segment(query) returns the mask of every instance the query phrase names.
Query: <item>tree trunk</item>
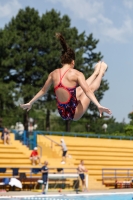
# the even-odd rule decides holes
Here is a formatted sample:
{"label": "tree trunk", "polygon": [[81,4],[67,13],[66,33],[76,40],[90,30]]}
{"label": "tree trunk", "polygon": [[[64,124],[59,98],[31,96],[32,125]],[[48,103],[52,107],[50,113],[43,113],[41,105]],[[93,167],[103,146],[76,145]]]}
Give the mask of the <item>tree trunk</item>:
{"label": "tree trunk", "polygon": [[[0,113],[1,117],[3,117],[4,109],[3,101],[1,100],[0,103]],[[1,97],[0,95],[0,99],[2,99]]]}
{"label": "tree trunk", "polygon": [[0,118],[0,128],[4,127],[2,125],[2,118]]}
{"label": "tree trunk", "polygon": [[24,124],[24,129],[25,129],[27,134],[26,135],[27,138],[29,138],[28,129],[28,112],[26,111],[25,110],[23,118]]}
{"label": "tree trunk", "polygon": [[70,132],[70,120],[66,120],[66,132]]}
{"label": "tree trunk", "polygon": [[47,109],[46,118],[46,130],[49,131],[50,129],[50,111],[51,110]]}

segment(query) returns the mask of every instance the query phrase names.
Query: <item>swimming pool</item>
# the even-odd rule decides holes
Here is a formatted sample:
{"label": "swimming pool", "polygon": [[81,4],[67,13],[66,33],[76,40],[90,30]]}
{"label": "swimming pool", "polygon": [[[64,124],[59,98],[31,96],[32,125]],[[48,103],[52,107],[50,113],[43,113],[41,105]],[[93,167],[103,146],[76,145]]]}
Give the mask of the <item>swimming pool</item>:
{"label": "swimming pool", "polygon": [[36,195],[26,196],[17,196],[13,197],[9,196],[0,196],[0,199],[7,200],[37,200],[132,200],[133,198],[133,192],[129,193],[125,192],[127,193],[122,192],[124,193],[118,194],[120,193],[116,194],[109,193],[107,194],[101,194],[103,193],[97,194],[82,194],[74,195],[76,194],[59,195],[45,195],[47,196],[42,195],[38,195],[34,196]]}

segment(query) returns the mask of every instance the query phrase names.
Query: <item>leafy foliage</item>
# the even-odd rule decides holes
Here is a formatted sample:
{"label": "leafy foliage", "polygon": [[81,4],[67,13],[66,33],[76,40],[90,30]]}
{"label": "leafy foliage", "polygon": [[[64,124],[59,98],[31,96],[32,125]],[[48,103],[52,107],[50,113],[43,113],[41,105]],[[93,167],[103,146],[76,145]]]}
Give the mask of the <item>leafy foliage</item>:
{"label": "leafy foliage", "polygon": [[[10,22],[7,24],[3,30],[0,30],[0,72],[2,75],[0,78],[1,87],[0,90],[0,95],[1,99],[0,101],[1,117],[5,116],[4,112],[8,110],[8,112],[18,112],[22,117],[22,114],[18,107],[19,103],[27,102],[41,89],[46,80],[49,73],[55,69],[61,66],[59,58],[60,56],[60,45],[55,38],[55,32],[61,32],[64,36],[69,46],[75,50],[76,54],[76,68],[84,73],[87,79],[92,73],[93,69],[93,64],[100,60],[102,56],[100,52],[96,53],[95,50],[99,41],[93,38],[93,35],[86,36],[85,32],[79,34],[76,27],[71,27],[71,22],[70,18],[66,15],[61,17],[61,14],[53,9],[51,11],[47,12],[40,17],[38,11],[32,8],[28,7],[20,10],[15,18],[12,18]],[[34,105],[33,109],[37,110],[41,109],[47,116],[45,117],[46,121],[46,126],[50,126],[50,116],[51,112],[56,111],[56,106],[54,92],[51,87],[47,94],[43,97]],[[109,89],[108,82],[105,80],[103,80],[100,88],[96,94],[99,101],[103,98],[104,92]],[[97,110],[93,104],[88,108],[93,112],[89,116],[90,123],[94,118],[94,122],[97,117]],[[28,119],[28,113],[25,111],[23,115],[25,128],[27,129]],[[39,114],[38,112],[34,112],[36,113],[36,119]],[[88,113],[85,117],[89,118],[88,117]],[[2,87],[5,90],[1,90]]]}

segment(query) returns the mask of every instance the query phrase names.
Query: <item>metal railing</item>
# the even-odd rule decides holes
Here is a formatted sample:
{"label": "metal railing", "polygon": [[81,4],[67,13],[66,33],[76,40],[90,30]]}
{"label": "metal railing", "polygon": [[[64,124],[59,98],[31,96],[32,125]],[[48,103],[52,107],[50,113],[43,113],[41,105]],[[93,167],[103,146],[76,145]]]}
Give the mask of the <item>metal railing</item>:
{"label": "metal railing", "polygon": [[114,139],[118,139],[123,140],[121,139],[129,140],[133,140],[133,136],[119,136],[111,135],[103,134],[93,133],[95,134],[89,133],[81,133],[69,132],[65,132],[49,131],[41,131],[37,130],[36,132],[35,130],[36,134],[51,135],[67,136],[78,137],[94,138],[101,138]]}
{"label": "metal railing", "polygon": [[[26,177],[31,178],[33,177],[33,174],[40,174],[38,175],[40,176],[36,176],[34,177],[38,178],[42,177],[40,175],[42,175],[41,170],[42,167],[41,166],[37,166],[37,165],[33,167],[21,167],[23,166],[19,167],[13,167],[15,166],[8,167],[6,166],[0,167],[0,170],[1,175],[0,178],[2,177],[2,178],[6,177],[4,175],[8,174],[9,175],[10,173],[10,177],[13,177],[13,171],[15,169],[17,169],[18,173],[18,175],[14,175],[15,176],[19,176],[19,174],[24,172],[25,173],[30,173],[30,175]],[[52,167],[48,168],[49,173],[52,174],[58,174],[60,170],[62,174],[78,174],[77,169],[78,168],[72,167],[71,168],[67,167],[68,168],[64,167],[60,168],[55,166],[56,167]],[[12,172],[7,172],[7,168],[8,170],[12,170]],[[38,170],[38,172],[34,173],[34,170]],[[3,173],[1,170],[2,170],[5,169],[5,170]],[[28,172],[25,170],[29,170],[29,172]],[[19,172],[20,171],[22,172]]]}
{"label": "metal railing", "polygon": [[23,142],[23,144],[27,146],[28,148],[30,144],[31,145],[32,143],[33,149],[35,147],[39,147],[40,151],[40,157],[42,157],[42,147],[41,146],[37,144],[35,145],[34,141],[30,141],[30,139],[26,138]]}
{"label": "metal railing", "polygon": [[[34,130],[32,134],[32,139],[28,142],[30,142],[30,145],[31,143],[33,147],[37,146],[37,135],[40,134],[45,136],[46,138],[46,135],[54,135],[63,136],[78,137],[94,138],[98,138],[101,139],[99,138],[112,139],[127,140],[133,140],[133,136],[120,136],[108,135],[98,134],[80,133],[64,132],[58,132],[48,131],[44,131]],[[24,143],[22,144],[26,144],[27,140],[27,135],[28,131],[24,130],[23,134],[21,135],[21,139],[18,140],[20,140]],[[16,135],[18,134],[16,130],[12,130],[12,132]],[[54,143],[56,142],[54,141],[53,141]]]}
{"label": "metal railing", "polygon": [[51,141],[51,148],[53,148],[53,143],[58,144],[56,145],[61,146],[61,144],[52,139],[47,136],[44,135],[45,138]]}
{"label": "metal railing", "polygon": [[29,149],[34,149],[34,147],[39,147],[40,151],[40,155],[42,158],[42,147],[41,146],[37,144],[36,139],[37,135],[36,137],[36,132],[33,132],[33,136],[31,140],[31,138],[27,138],[27,132],[29,131],[24,130],[22,134],[20,136],[19,131],[13,130],[10,131],[13,132],[15,134],[15,138],[16,140],[20,140],[22,143],[22,144],[26,145]]}
{"label": "metal railing", "polygon": [[[9,169],[13,171],[11,172],[1,172],[0,181],[2,183],[1,186],[8,184],[3,182],[8,176],[8,180],[12,178],[15,178],[21,181],[23,186],[26,184],[27,185],[29,185],[28,188],[33,189],[35,189],[35,187],[39,181],[42,181],[42,176],[41,167],[38,167],[38,168],[34,166],[35,167],[19,167],[21,168],[15,167],[0,167],[0,171],[4,169]],[[76,168],[61,168],[56,167],[52,168],[48,168],[48,177],[49,181],[48,181],[51,186],[52,189],[56,189],[57,185],[59,184],[61,185],[60,188],[64,189],[64,185],[68,179],[74,179],[72,180],[77,182],[75,184],[73,181],[73,189],[76,189],[76,185],[78,180],[79,180],[79,175]],[[86,182],[88,183],[88,175],[86,178]],[[14,174],[13,170],[16,169],[15,174]],[[27,171],[28,169],[29,171],[29,172]],[[33,175],[34,173],[35,175],[35,176]],[[71,173],[70,171],[71,169]],[[22,172],[19,172],[20,171]]]}
{"label": "metal railing", "polygon": [[[59,188],[63,189],[68,188],[70,192],[69,186],[73,188],[71,189],[78,191],[79,187],[79,174],[77,170],[77,168],[67,168],[51,167],[53,168],[48,168],[48,180],[49,178],[47,185],[50,185],[51,190]],[[8,179],[15,178],[21,181],[24,190],[24,186],[28,186],[28,188],[32,189],[36,189],[36,187],[38,183],[42,183],[42,176],[41,167],[39,168],[35,167],[19,167],[21,168],[13,167],[5,167],[6,171],[8,169],[18,169],[22,171],[14,176],[12,172],[1,173],[3,174],[0,177],[0,182],[3,183],[1,186],[8,184],[3,182],[5,181],[3,180],[8,177]],[[88,174],[86,174],[85,179],[86,185],[88,188]],[[33,170],[38,170],[38,174],[39,175],[35,176],[33,175],[34,173],[37,174],[37,173],[33,172]],[[72,179],[73,181],[73,185],[72,182],[67,182],[68,179]],[[4,167],[0,167],[0,171],[2,169],[4,169]],[[29,172],[27,172],[27,169],[29,169]],[[71,185],[68,186],[68,183],[69,184]],[[30,172],[30,175],[26,175],[29,174]],[[7,176],[5,175],[6,173],[7,175]],[[24,176],[21,176],[22,175]]]}
{"label": "metal railing", "polygon": [[117,181],[119,179],[129,180],[133,179],[133,168],[106,168],[102,169],[102,182],[104,185],[105,181],[109,180],[113,180]]}

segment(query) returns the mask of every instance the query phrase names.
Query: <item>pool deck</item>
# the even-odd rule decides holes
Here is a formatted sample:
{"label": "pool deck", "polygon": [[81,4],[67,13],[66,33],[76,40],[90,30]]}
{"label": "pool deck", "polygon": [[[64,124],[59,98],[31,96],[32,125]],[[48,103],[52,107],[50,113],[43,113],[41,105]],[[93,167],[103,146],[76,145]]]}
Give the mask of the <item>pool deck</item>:
{"label": "pool deck", "polygon": [[[84,196],[88,195],[86,196],[94,195],[113,194],[119,194],[123,193],[128,194],[133,194],[133,188],[129,188],[125,189],[118,189],[102,190],[91,190],[87,192],[80,192],[77,194],[73,191],[67,192],[64,191],[60,193],[58,192],[49,192],[45,195],[43,195],[43,197],[46,196],[52,196],[50,197],[55,196],[53,197],[58,196],[64,195],[69,196],[75,196],[75,195],[77,196],[83,195],[82,196],[86,195]],[[9,192],[0,192],[0,199],[4,197],[9,197],[7,198],[16,197],[40,197],[42,196],[41,192],[24,191],[11,191]]]}

